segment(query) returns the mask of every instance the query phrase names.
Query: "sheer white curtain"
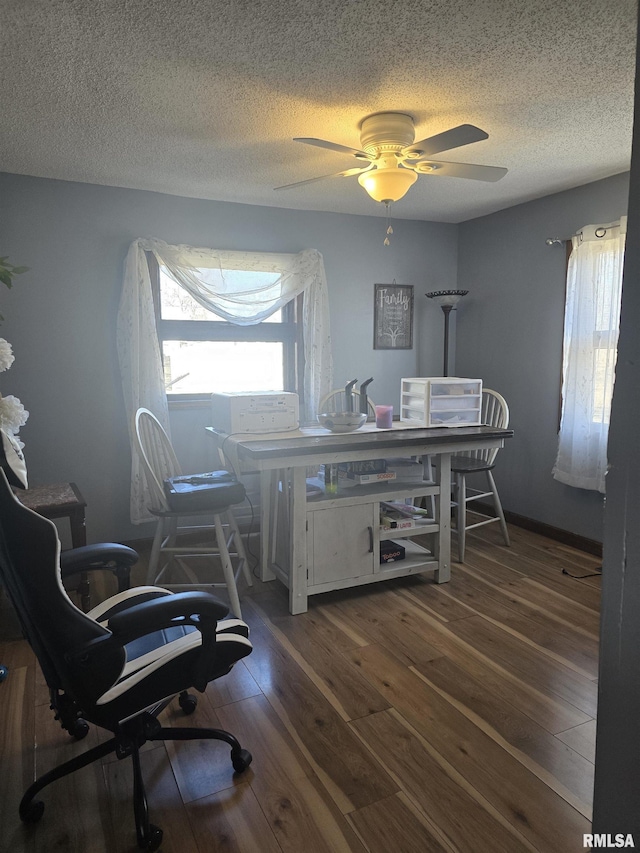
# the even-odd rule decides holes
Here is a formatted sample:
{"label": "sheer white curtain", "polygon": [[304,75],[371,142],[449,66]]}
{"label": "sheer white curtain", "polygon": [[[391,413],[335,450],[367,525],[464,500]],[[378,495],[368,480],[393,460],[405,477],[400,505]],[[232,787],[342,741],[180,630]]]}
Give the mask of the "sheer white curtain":
{"label": "sheer white curtain", "polygon": [[[152,410],[168,430],[168,410],[148,265],[145,252],[153,252],[159,264],[203,306],[222,318],[237,325],[258,324],[299,294],[304,293],[302,318],[305,362],[305,409],[301,416],[311,421],[316,418],[320,399],[332,388],[332,363],[330,343],[328,293],[322,257],[316,250],[307,249],[297,254],[228,251],[172,245],[148,238],[135,240],[130,247],[125,262],[124,278],[117,325],[117,343],[130,435],[133,447],[133,419],[138,408],[144,406]],[[146,509],[148,498],[143,473],[136,455],[132,453],[131,519],[136,524],[151,518]],[[225,270],[260,271],[270,273],[268,282],[241,290],[233,276],[225,276]],[[277,281],[272,281],[272,273],[279,273]]]}
{"label": "sheer white curtain", "polygon": [[562,412],[557,459],[552,472],[556,480],[571,486],[605,492],[605,477],[607,466],[607,444],[610,410],[616,363],[626,225],[626,216],[618,223],[605,226],[589,225],[572,238],[572,249],[568,266],[564,332]]}

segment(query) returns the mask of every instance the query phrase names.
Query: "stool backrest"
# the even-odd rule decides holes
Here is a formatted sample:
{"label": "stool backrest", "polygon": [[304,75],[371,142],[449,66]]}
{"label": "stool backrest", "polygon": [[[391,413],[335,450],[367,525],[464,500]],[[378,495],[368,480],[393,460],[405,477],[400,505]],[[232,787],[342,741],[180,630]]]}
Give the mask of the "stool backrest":
{"label": "stool backrest", "polygon": [[153,509],[164,511],[169,510],[163,484],[164,479],[180,475],[182,472],[177,458],[165,430],[152,412],[145,408],[139,408],[135,416],[135,426],[136,446],[144,468],[148,488],[151,496]]}
{"label": "stool backrest", "polygon": [[[487,388],[483,388],[482,401],[481,423],[490,426],[500,429],[507,429],[509,422],[509,408],[507,403],[503,396],[497,392]],[[492,465],[494,464],[499,448],[489,448],[472,452],[466,454]]]}

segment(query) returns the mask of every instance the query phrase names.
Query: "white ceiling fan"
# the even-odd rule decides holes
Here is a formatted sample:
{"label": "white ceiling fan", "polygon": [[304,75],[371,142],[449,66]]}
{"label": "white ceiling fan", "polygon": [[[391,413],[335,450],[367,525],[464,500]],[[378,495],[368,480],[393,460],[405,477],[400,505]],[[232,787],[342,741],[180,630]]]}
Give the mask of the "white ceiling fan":
{"label": "white ceiling fan", "polygon": [[398,201],[416,181],[419,174],[430,174],[494,182],[501,179],[507,172],[506,168],[441,161],[430,159],[436,154],[489,138],[486,132],[470,124],[463,124],[415,143],[414,119],[408,114],[393,112],[380,112],[367,117],[360,123],[360,138],[361,150],[317,138],[294,138],[295,141],[351,155],[366,165],[278,187],[277,190],[294,188],[332,177],[348,177],[358,175],[358,182],[374,200],[387,204]]}

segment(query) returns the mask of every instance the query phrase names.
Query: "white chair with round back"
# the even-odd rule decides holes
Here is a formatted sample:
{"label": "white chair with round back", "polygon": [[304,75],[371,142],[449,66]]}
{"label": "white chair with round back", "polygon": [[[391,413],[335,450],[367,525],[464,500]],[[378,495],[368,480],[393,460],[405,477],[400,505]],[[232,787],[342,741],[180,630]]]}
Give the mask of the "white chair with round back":
{"label": "white chair with round back", "polygon": [[[509,535],[502,507],[492,472],[499,448],[491,448],[452,455],[451,466],[453,481],[454,512],[458,544],[458,554],[459,562],[464,562],[467,531],[495,522],[499,523],[505,544],[510,545]],[[509,410],[506,400],[497,392],[484,387],[482,395],[481,423],[501,429],[507,429],[509,421]],[[473,513],[484,517],[480,521],[467,525],[467,508],[470,502],[490,498],[496,515],[487,516],[482,512],[474,509]],[[467,476],[483,473],[488,487],[487,491],[467,486]]]}
{"label": "white chair with round back", "polygon": [[[161,581],[164,588],[196,589],[226,587],[233,613],[237,618],[242,618],[236,582],[242,573],[248,585],[253,585],[243,543],[230,505],[238,502],[237,497],[232,497],[226,505],[217,494],[210,507],[197,510],[176,510],[171,508],[164,487],[164,479],[183,474],[167,433],[152,412],[140,407],[135,416],[136,448],[141,460],[151,498],[149,510],[158,520],[148,567],[147,584],[156,584]],[[190,557],[216,557],[220,560],[224,582],[212,582],[201,580],[184,561]],[[189,581],[185,583],[168,584],[162,578],[170,574],[177,562]],[[184,523],[194,518],[207,520],[202,524]],[[183,545],[177,540],[185,535],[189,536],[188,544]],[[208,541],[193,543],[193,537],[201,539],[201,533]],[[159,565],[165,555],[168,560]],[[236,560],[235,572],[232,557]]]}

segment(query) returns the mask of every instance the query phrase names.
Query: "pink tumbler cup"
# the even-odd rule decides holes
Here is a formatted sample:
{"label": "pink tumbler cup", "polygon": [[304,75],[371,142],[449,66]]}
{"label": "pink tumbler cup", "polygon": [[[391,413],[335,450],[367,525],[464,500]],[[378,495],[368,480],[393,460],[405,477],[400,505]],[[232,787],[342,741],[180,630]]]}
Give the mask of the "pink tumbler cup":
{"label": "pink tumbler cup", "polygon": [[375,405],[376,421],[376,427],[382,429],[392,429],[393,405]]}

